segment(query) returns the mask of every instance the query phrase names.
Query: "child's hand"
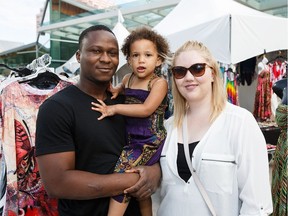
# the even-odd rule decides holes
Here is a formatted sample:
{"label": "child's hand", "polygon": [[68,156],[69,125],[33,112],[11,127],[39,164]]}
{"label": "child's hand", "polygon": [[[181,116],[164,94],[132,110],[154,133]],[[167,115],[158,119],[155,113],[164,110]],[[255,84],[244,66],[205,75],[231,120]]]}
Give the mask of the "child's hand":
{"label": "child's hand", "polygon": [[91,109],[102,113],[102,115],[97,119],[100,120],[101,120],[108,116],[112,116],[115,114],[114,110],[113,105],[111,106],[107,106],[102,100],[98,99],[96,100],[98,100],[100,104],[92,102],[91,101],[92,106]]}

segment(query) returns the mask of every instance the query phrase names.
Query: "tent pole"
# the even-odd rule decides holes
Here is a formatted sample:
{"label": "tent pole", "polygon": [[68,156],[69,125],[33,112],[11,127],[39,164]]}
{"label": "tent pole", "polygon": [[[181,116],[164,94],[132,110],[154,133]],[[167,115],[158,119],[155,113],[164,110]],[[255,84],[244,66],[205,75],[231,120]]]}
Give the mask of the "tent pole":
{"label": "tent pole", "polygon": [[232,58],[231,53],[232,55],[231,45],[232,41],[231,43],[232,37],[232,17],[230,13],[229,18],[229,50],[230,54],[229,52],[230,56],[230,64],[232,64]]}

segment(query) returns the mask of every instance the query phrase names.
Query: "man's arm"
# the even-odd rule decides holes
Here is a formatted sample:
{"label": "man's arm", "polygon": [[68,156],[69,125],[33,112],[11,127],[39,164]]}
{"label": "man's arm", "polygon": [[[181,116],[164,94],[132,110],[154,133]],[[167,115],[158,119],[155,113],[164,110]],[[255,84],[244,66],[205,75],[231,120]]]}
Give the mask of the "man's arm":
{"label": "man's arm", "polygon": [[57,153],[38,156],[37,158],[40,174],[46,190],[50,197],[69,199],[79,199],[77,200],[92,199],[102,197],[107,197],[117,195],[123,193],[124,190],[137,182],[139,178],[139,174],[135,173],[126,173],[122,174],[116,173],[104,175],[96,174],[84,171],[75,170],[75,152],[64,152],[62,153]]}
{"label": "man's arm", "polygon": [[158,162],[151,166],[139,166],[127,173],[116,173],[103,175],[77,170],[74,169],[75,159],[75,152],[65,152],[63,153],[50,154],[39,156],[37,158],[40,174],[46,190],[50,197],[69,199],[77,199],[81,200],[86,199],[92,199],[102,197],[108,197],[120,194],[124,192],[129,194],[139,199],[145,199],[155,192],[160,182],[161,176],[161,170]]}

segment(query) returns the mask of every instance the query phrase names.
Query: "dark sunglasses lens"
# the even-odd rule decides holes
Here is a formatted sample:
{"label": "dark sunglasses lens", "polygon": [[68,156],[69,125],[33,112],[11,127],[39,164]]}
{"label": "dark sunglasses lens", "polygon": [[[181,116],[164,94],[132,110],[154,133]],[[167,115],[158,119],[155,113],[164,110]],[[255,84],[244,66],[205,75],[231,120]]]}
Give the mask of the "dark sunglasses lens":
{"label": "dark sunglasses lens", "polygon": [[189,71],[194,75],[192,76],[199,77],[201,76],[205,73],[205,69],[206,65],[204,64],[196,64],[192,65],[189,69]]}
{"label": "dark sunglasses lens", "polygon": [[172,70],[173,75],[176,79],[180,79],[184,77],[185,76],[187,72],[187,68],[179,66],[175,67],[173,67]]}

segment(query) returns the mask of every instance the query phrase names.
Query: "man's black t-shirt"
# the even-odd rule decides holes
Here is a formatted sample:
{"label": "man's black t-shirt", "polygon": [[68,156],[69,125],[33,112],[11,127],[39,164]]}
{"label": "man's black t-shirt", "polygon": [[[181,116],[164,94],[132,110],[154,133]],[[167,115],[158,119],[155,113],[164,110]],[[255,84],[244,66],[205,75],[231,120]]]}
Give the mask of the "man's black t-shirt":
{"label": "man's black t-shirt", "polygon": [[[99,120],[96,119],[101,115],[91,109],[91,101],[97,102],[94,98],[86,94],[73,85],[66,88],[47,99],[40,107],[37,119],[36,140],[36,156],[47,154],[71,151],[75,151],[76,157],[76,169],[101,174],[105,174],[112,173],[126,140],[125,121],[123,116],[117,115]],[[58,207],[60,215],[70,216],[75,215],[96,216],[107,215],[108,207],[110,197],[90,200],[74,200],[60,199]],[[132,199],[127,210],[127,215],[140,215],[137,201]],[[124,103],[124,97],[119,97],[116,99],[111,100],[109,94],[107,98],[104,102],[108,105],[120,103]]]}

